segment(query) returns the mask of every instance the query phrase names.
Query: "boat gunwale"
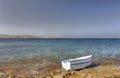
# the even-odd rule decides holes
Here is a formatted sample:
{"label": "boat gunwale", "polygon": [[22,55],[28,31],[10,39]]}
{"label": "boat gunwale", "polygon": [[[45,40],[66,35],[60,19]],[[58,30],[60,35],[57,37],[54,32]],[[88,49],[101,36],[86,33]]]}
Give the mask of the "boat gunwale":
{"label": "boat gunwale", "polygon": [[[75,58],[67,60],[61,60],[64,62],[71,62],[82,61],[86,60],[91,59],[93,55],[89,55],[87,56],[86,56]],[[86,58],[85,59],[85,57],[86,57]]]}

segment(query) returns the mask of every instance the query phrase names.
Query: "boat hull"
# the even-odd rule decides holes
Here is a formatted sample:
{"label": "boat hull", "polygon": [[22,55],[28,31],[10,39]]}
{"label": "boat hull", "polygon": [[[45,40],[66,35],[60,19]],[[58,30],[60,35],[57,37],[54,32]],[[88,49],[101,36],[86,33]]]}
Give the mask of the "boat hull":
{"label": "boat hull", "polygon": [[92,55],[88,55],[90,56],[87,56],[76,58],[71,59],[67,60],[63,60],[61,61],[62,65],[62,69],[63,68],[66,70],[72,70],[81,69],[86,67],[92,64]]}

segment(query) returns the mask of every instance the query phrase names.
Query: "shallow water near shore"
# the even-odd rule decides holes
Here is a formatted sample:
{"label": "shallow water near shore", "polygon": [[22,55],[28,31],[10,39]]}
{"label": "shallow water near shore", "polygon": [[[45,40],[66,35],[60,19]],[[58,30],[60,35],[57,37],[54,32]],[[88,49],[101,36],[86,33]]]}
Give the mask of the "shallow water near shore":
{"label": "shallow water near shore", "polygon": [[29,39],[24,39],[24,38],[19,39],[15,38],[17,39],[0,39],[0,60],[5,60],[3,61],[18,59],[28,58],[41,57],[39,58],[46,57],[53,57],[60,60],[62,59],[66,59],[74,57],[82,56],[92,54],[94,55],[94,59],[99,58],[107,57],[111,58],[115,58],[120,59],[120,39]]}

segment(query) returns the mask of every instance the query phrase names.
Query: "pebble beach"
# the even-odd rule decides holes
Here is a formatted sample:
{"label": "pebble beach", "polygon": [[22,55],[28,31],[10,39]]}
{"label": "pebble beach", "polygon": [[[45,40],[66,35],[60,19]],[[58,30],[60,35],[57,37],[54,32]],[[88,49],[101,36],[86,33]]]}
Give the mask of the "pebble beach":
{"label": "pebble beach", "polygon": [[105,59],[98,62],[99,61],[93,61],[92,65],[91,65],[86,68],[82,69],[69,72],[65,71],[64,69],[64,72],[59,61],[57,60],[56,62],[54,59],[50,58],[49,59],[47,58],[43,60],[42,60],[39,58],[32,58],[30,59],[25,59],[10,61],[4,62],[0,62],[0,78],[120,78],[120,71],[119,60],[113,59]]}

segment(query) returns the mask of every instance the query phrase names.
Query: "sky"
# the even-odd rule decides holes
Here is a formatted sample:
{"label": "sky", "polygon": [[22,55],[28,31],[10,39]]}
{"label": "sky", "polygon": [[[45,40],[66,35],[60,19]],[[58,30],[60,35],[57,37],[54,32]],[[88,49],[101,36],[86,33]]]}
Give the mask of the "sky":
{"label": "sky", "polygon": [[0,34],[22,35],[33,35],[45,37],[70,38],[120,38],[120,1],[118,0],[0,0]]}

